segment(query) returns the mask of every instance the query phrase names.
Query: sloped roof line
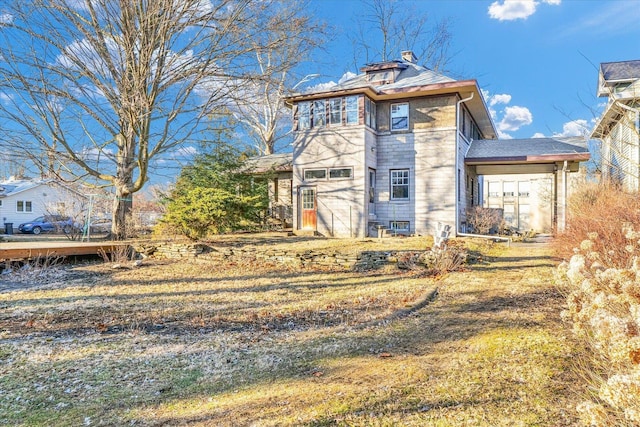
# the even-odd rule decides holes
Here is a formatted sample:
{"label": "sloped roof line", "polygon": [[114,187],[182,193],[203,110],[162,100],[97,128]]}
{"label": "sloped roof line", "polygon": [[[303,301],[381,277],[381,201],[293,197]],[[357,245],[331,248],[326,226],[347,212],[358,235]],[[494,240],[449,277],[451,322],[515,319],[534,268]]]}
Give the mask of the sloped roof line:
{"label": "sloped roof line", "polygon": [[496,140],[473,140],[464,161],[469,164],[486,164],[502,162],[532,162],[543,163],[568,160],[573,161],[584,161],[589,160],[590,154],[583,139],[573,138],[530,138],[526,139]]}
{"label": "sloped roof line", "polygon": [[640,79],[640,60],[627,60],[629,61],[609,62],[601,63],[600,66],[601,73],[605,81],[623,81]]}

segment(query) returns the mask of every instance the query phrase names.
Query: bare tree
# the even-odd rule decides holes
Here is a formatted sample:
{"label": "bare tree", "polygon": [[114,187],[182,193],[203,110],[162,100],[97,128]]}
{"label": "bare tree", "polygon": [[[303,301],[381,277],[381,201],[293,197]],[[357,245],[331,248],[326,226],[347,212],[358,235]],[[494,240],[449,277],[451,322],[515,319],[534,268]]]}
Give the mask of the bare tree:
{"label": "bare tree", "polygon": [[[149,169],[156,159],[169,157],[182,145],[198,139],[207,111],[222,109],[246,81],[247,72],[255,62],[261,34],[279,21],[271,19],[271,0],[256,2],[244,0],[6,0],[0,12],[0,79],[2,145],[22,154],[48,174],[61,178],[90,180],[114,187],[113,214],[113,235],[120,238],[125,237],[125,220],[131,208],[132,195],[143,187],[149,178]],[[274,46],[284,41],[275,36],[267,41]]]}
{"label": "bare tree", "polygon": [[255,32],[259,35],[254,41],[256,66],[254,70],[255,75],[244,85],[241,96],[234,96],[230,110],[234,117],[244,128],[252,139],[255,147],[261,154],[272,154],[277,150],[276,144],[288,135],[290,110],[285,107],[283,97],[292,91],[291,82],[300,78],[296,71],[304,62],[309,60],[312,52],[324,44],[326,40],[325,26],[308,15],[306,2],[301,1],[277,0],[272,3],[272,14],[268,25],[271,31]]}
{"label": "bare tree", "polygon": [[419,12],[409,1],[395,0],[368,0],[362,1],[363,16],[357,23],[357,33],[352,39],[354,50],[354,63],[356,67],[362,64],[380,60],[385,61],[399,57],[402,50],[412,50],[422,63],[434,70],[443,70],[451,58],[449,51],[452,35],[449,30],[451,25],[450,19],[446,18],[434,22],[427,13]]}

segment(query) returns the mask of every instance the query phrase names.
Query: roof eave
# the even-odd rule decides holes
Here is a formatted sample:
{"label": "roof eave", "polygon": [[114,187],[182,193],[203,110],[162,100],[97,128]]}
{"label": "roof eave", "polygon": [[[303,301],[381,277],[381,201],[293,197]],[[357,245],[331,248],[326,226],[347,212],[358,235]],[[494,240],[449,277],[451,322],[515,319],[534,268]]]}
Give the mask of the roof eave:
{"label": "roof eave", "polygon": [[485,157],[465,158],[465,163],[469,165],[498,164],[513,164],[536,163],[552,163],[568,161],[579,162],[589,161],[591,155],[587,152],[581,153],[550,154],[522,156],[505,156]]}

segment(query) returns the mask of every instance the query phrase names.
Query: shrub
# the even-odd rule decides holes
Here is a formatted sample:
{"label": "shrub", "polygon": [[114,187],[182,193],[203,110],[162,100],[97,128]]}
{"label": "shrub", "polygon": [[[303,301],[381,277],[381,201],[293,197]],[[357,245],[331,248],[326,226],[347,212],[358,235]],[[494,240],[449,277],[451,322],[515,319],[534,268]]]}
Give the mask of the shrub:
{"label": "shrub", "polygon": [[467,210],[467,221],[475,233],[486,235],[490,233],[493,229],[499,229],[502,219],[501,213],[499,209],[490,208],[486,208],[479,206],[475,206]]}
{"label": "shrub", "polygon": [[628,254],[625,249],[627,242],[625,224],[640,224],[640,194],[625,192],[618,186],[612,183],[586,183],[569,200],[569,206],[566,231],[556,236],[555,245],[560,255],[567,259],[573,254],[573,250],[587,237],[588,233],[595,232],[600,237],[593,242],[593,250],[601,254],[602,262],[611,267],[624,267],[628,259]]}
{"label": "shrub", "polygon": [[[597,426],[620,425],[640,425],[640,233],[625,225],[621,232],[624,237],[622,253],[612,256],[599,251],[609,246],[598,233],[589,233],[588,238],[581,242],[569,262],[562,263],[558,268],[559,280],[568,291],[568,309],[562,313],[564,319],[572,322],[575,334],[583,338],[591,350],[588,375],[593,381],[592,388],[596,391],[590,399],[579,405],[577,409],[584,423]],[[624,267],[608,265],[608,260],[613,260]]]}

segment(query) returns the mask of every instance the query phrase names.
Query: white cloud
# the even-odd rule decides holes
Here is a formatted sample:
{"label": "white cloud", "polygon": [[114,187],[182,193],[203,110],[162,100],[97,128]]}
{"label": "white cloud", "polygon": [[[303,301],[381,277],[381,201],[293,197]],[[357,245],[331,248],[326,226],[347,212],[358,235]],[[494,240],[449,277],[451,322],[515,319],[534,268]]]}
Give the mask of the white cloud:
{"label": "white cloud", "polygon": [[498,129],[497,135],[499,139],[503,139],[504,140],[508,139],[512,139],[514,138],[510,135],[506,133],[501,131]]}
{"label": "white cloud", "polygon": [[543,133],[537,132],[533,134],[532,138],[543,138],[546,136]]}
{"label": "white cloud", "polygon": [[3,13],[1,14],[0,15],[0,25],[7,25],[13,23],[14,16],[8,13]]}
{"label": "white cloud", "polygon": [[[535,13],[538,6],[541,2],[533,0],[499,0],[493,2],[488,9],[488,13],[491,18],[503,21],[522,19],[526,19]],[[562,0],[543,0],[542,3],[553,5],[559,5]]]}
{"label": "white cloud", "polygon": [[523,126],[530,125],[533,121],[533,117],[528,108],[519,106],[513,106],[504,108],[504,115],[498,124],[498,129],[502,131],[517,131]]}
{"label": "white cloud", "polygon": [[582,136],[586,136],[590,130],[590,126],[587,120],[582,119],[578,119],[566,123],[563,125],[563,129],[561,133],[554,133],[553,137],[561,137]]}
{"label": "white cloud", "polygon": [[10,103],[13,101],[14,97],[11,95],[4,93],[0,93],[0,103],[5,104],[5,105]]}
{"label": "white cloud", "polygon": [[489,100],[489,104],[490,106],[494,106],[497,104],[506,104],[510,103],[511,99],[511,95],[505,94],[497,94],[492,96]]}

